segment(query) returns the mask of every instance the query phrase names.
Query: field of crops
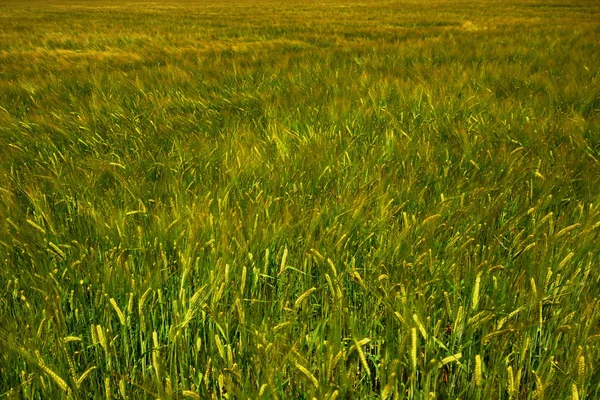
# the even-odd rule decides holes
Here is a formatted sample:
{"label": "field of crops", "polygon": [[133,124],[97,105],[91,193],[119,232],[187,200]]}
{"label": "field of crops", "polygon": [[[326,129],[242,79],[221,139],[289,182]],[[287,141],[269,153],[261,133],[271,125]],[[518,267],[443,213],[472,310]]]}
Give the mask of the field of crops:
{"label": "field of crops", "polygon": [[0,1],[0,399],[145,399],[600,399],[600,3],[594,0],[269,1],[234,0],[212,1]]}

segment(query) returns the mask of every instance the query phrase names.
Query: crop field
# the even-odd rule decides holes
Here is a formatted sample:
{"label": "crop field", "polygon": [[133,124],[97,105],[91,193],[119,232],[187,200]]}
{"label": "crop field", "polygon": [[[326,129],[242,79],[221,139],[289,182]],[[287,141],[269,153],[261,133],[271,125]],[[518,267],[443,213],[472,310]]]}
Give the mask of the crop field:
{"label": "crop field", "polygon": [[281,1],[1,0],[0,5],[0,399],[600,399],[600,4],[595,0],[531,0]]}

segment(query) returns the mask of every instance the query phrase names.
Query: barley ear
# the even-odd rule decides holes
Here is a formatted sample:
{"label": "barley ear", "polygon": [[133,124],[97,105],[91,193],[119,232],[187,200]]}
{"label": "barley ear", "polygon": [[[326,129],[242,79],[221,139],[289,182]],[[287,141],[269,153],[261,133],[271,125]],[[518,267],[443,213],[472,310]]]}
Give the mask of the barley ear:
{"label": "barley ear", "polygon": [[576,384],[574,382],[572,385],[572,394],[571,399],[574,400],[579,400],[579,392]]}
{"label": "barley ear", "polygon": [[111,304],[115,311],[122,326],[126,326],[126,321],[124,313],[122,311],[118,305],[114,298],[110,298],[109,302]]}
{"label": "barley ear", "polygon": [[510,398],[513,398],[515,393],[515,389],[514,376],[512,365],[507,368],[507,390]]}
{"label": "barley ear", "polygon": [[396,372],[392,372],[394,373],[391,373],[388,379],[388,381],[386,385],[383,389],[381,393],[381,396],[382,400],[387,400],[390,396],[392,393],[395,386],[396,380],[396,376],[397,376]]}
{"label": "barley ear", "polygon": [[472,304],[472,310],[475,311],[478,309],[479,301],[480,282],[481,280],[481,273],[479,273],[476,278],[473,291]]}
{"label": "barley ear", "polygon": [[96,366],[93,366],[89,368],[77,379],[76,383],[76,387],[79,389],[84,380],[96,369]]}
{"label": "barley ear", "polygon": [[417,329],[412,327],[411,332],[411,336],[412,342],[410,356],[411,354],[411,364],[413,372],[413,373],[416,372],[417,360]]}
{"label": "barley ear", "polygon": [[296,368],[310,380],[317,390],[319,386],[319,384],[317,380],[313,374],[307,369],[303,366],[297,362],[295,364]]}
{"label": "barley ear", "polygon": [[475,374],[474,378],[476,387],[481,387],[482,381],[482,362],[481,357],[478,353],[475,358]]}
{"label": "barley ear", "polygon": [[580,345],[578,349],[577,365],[578,379],[583,380],[585,375],[585,371],[586,367],[585,362],[585,357],[583,351],[583,349]]}

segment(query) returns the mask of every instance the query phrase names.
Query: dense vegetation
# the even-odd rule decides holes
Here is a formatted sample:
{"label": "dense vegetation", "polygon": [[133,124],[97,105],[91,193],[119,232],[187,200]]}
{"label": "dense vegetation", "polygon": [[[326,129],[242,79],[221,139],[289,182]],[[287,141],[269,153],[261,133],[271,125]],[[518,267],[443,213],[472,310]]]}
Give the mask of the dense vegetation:
{"label": "dense vegetation", "polygon": [[8,1],[0,2],[0,398],[243,398],[592,399],[600,396],[600,7],[596,1],[321,1],[273,2],[242,0],[206,2]]}

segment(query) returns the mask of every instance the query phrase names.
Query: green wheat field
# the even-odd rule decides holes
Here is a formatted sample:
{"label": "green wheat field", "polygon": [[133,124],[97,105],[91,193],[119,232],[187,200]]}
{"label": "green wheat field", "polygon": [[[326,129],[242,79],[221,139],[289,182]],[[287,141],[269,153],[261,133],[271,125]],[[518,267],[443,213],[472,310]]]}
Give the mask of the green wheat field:
{"label": "green wheat field", "polygon": [[4,0],[0,2],[0,399],[600,399],[600,4],[595,0],[364,0],[222,1]]}

